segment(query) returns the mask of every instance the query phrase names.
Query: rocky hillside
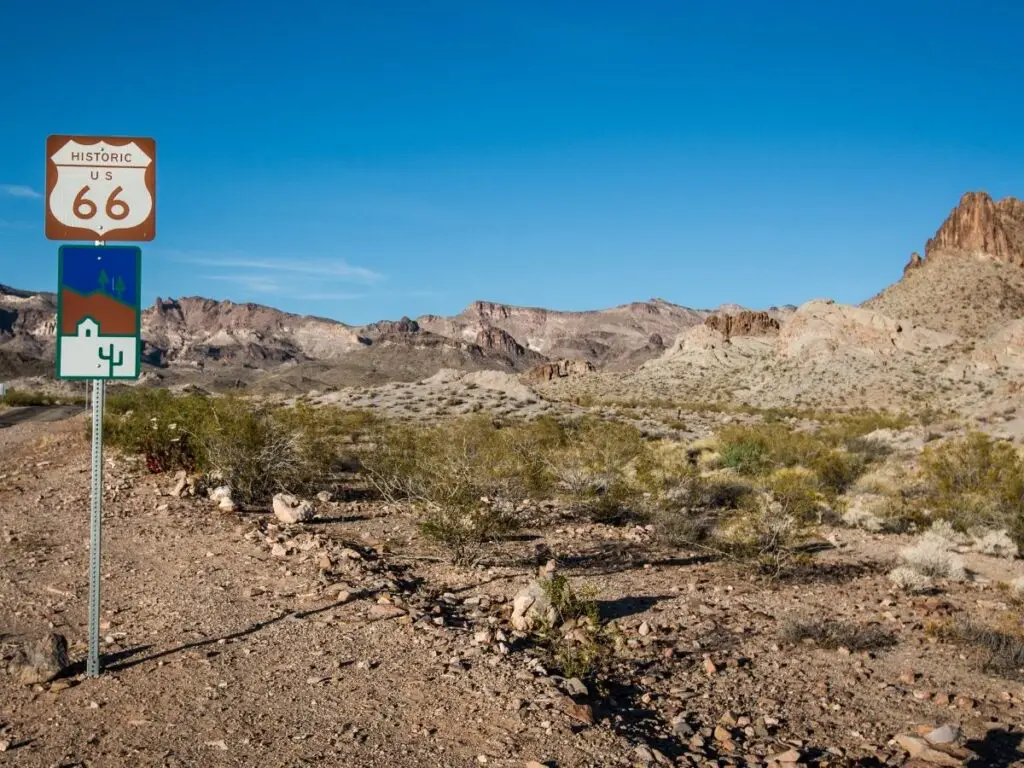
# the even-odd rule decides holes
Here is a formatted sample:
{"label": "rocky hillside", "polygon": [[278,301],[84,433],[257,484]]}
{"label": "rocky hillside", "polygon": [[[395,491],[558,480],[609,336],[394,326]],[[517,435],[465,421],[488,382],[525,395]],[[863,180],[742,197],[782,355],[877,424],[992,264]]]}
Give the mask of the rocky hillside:
{"label": "rocky hillside", "polygon": [[16,289],[0,284],[0,378],[9,378],[20,375],[32,375],[45,372],[49,365],[47,361],[52,359],[55,347],[56,296],[50,293],[37,293]]}
{"label": "rocky hillside", "polygon": [[901,280],[859,307],[841,305],[829,300],[810,301],[796,309],[765,313],[732,310],[716,313],[681,333],[663,355],[630,372],[579,379],[553,378],[541,385],[551,392],[629,400],[658,398],[678,401],[731,399],[762,406],[865,407],[921,408],[928,403],[967,412],[1009,407],[1024,386],[1024,207],[1013,197],[995,203],[986,193],[966,194],[924,248],[925,258],[914,253]]}
{"label": "rocky hillside", "polygon": [[453,318],[429,315],[418,318],[422,327],[452,338],[475,340],[492,334],[498,329],[527,349],[551,359],[581,359],[608,368],[631,367],[662,353],[667,343],[684,329],[702,322],[709,312],[682,307],[660,299],[636,302],[603,310],[576,312],[558,311],[481,301],[475,302]]}
{"label": "rocky hillside", "polygon": [[905,268],[903,278],[863,304],[868,309],[972,340],[987,338],[1024,314],[1024,202],[1012,197],[995,202],[984,192],[966,193],[926,245],[924,259],[915,253]]}

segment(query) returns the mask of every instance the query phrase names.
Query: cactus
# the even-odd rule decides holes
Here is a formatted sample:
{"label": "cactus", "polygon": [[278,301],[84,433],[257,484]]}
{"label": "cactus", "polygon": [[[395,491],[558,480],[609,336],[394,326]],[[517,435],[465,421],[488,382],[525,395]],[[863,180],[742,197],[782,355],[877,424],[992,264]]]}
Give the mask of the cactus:
{"label": "cactus", "polygon": [[98,348],[98,354],[100,359],[109,362],[110,366],[109,370],[111,375],[113,375],[113,368],[122,366],[124,361],[124,356],[123,351],[119,350],[115,353],[114,343],[110,343],[106,349],[102,347]]}

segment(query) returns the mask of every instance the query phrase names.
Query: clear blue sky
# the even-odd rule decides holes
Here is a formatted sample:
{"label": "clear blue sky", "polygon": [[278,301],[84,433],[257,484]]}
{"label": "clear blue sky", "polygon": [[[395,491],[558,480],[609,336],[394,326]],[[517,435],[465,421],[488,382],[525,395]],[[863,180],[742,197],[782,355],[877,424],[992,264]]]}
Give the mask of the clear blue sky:
{"label": "clear blue sky", "polygon": [[597,308],[654,296],[701,308],[731,302],[758,307],[826,296],[857,303],[892,282],[967,189],[1024,196],[1024,2],[935,0],[736,2],[307,2],[105,2],[100,6],[49,0],[0,6],[0,282],[38,290],[55,287],[57,246],[43,237],[44,140],[49,133],[150,135],[158,141],[159,234],[143,248],[143,299],[194,294],[258,302],[355,323],[429,312],[453,313],[478,298],[564,309]]}

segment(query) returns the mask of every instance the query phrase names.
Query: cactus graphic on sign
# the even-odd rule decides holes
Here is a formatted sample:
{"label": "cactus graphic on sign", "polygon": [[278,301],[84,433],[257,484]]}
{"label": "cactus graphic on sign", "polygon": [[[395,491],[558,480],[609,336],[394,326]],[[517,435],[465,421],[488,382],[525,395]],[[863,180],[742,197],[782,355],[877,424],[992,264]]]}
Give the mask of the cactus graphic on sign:
{"label": "cactus graphic on sign", "polygon": [[141,345],[141,252],[138,247],[66,245],[60,247],[58,261],[57,379],[138,379],[140,371]]}

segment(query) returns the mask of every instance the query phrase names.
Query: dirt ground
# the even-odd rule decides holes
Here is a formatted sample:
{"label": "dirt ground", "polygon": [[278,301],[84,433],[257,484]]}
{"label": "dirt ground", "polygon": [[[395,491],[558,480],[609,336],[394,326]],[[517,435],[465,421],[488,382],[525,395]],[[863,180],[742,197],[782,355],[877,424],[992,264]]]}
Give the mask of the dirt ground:
{"label": "dirt ground", "polygon": [[[935,595],[912,597],[895,592],[884,576],[902,539],[846,530],[827,532],[829,541],[802,577],[770,584],[694,552],[659,552],[648,543],[646,529],[581,524],[548,510],[532,528],[490,551],[481,566],[456,568],[432,558],[407,515],[359,495],[321,505],[318,521],[282,529],[268,511],[219,512],[208,500],[170,497],[171,477],[148,474],[133,460],[107,455],[102,588],[103,676],[86,680],[89,461],[82,416],[60,422],[17,424],[0,431],[0,669],[12,661],[19,646],[52,631],[67,636],[74,665],[68,675],[45,685],[22,686],[14,676],[0,677],[0,766],[516,766],[747,765],[783,764],[794,759],[813,765],[918,765],[891,739],[924,726],[959,725],[974,766],[1024,765],[1024,685],[982,670],[982,657],[936,639],[928,625],[962,613],[997,624],[1017,609],[999,583],[1021,575],[1021,564],[972,555],[973,580]],[[552,676],[508,625],[509,601],[550,555],[575,584],[596,593],[603,618],[614,621],[623,640],[602,686]],[[831,650],[780,640],[780,627],[794,618],[844,620],[889,636],[894,644],[865,651]]]}

